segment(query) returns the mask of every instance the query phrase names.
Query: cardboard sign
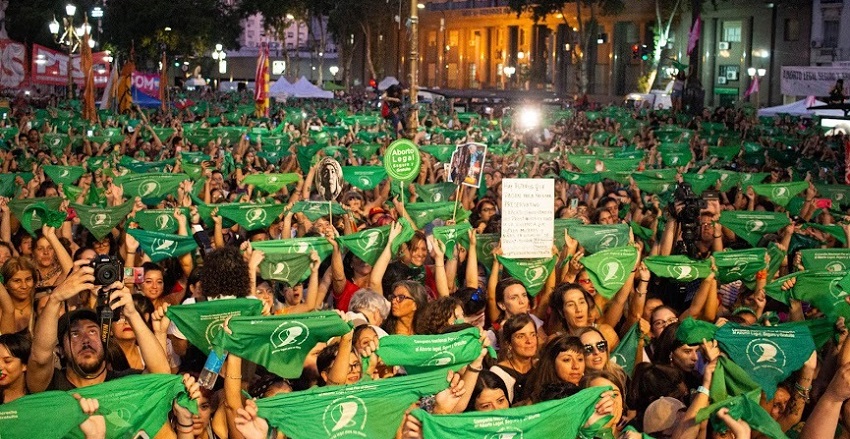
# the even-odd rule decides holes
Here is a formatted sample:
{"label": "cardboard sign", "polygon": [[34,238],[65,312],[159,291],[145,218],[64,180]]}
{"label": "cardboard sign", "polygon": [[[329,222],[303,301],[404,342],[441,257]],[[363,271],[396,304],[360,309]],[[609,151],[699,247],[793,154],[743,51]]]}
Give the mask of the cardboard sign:
{"label": "cardboard sign", "polygon": [[460,183],[466,186],[478,188],[482,182],[483,176],[483,171],[486,158],[487,148],[486,144],[470,142],[462,145],[458,145],[451,158],[448,177],[448,181],[456,183]]}
{"label": "cardboard sign", "polygon": [[421,163],[421,159],[418,147],[412,141],[405,139],[400,139],[391,143],[384,153],[384,165],[388,175],[395,181],[409,182],[416,178],[419,174]]}
{"label": "cardboard sign", "polygon": [[317,170],[315,177],[315,181],[318,193],[326,201],[330,201],[336,199],[341,193],[343,186],[343,174],[340,164],[334,159],[329,157],[325,157],[318,163]]}
{"label": "cardboard sign", "polygon": [[554,221],[554,179],[502,179],[502,219],[501,246],[504,256],[510,258],[540,258],[552,256]]}

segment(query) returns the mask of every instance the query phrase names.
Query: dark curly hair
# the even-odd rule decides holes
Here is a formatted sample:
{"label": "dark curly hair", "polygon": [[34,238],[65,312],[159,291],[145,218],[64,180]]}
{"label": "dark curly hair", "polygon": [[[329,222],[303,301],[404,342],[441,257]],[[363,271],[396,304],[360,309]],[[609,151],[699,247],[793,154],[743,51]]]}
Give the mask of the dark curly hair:
{"label": "dark curly hair", "polygon": [[450,320],[453,320],[454,312],[457,307],[462,306],[461,301],[455,297],[450,296],[441,297],[431,302],[426,306],[418,320],[415,330],[417,334],[423,335],[434,334],[439,334],[443,329],[451,324]]}
{"label": "dark curly hair", "polygon": [[251,294],[248,264],[243,258],[238,249],[234,247],[226,246],[208,253],[204,260],[204,268],[201,274],[202,293],[209,298],[213,298],[228,295],[239,297],[245,297]]}

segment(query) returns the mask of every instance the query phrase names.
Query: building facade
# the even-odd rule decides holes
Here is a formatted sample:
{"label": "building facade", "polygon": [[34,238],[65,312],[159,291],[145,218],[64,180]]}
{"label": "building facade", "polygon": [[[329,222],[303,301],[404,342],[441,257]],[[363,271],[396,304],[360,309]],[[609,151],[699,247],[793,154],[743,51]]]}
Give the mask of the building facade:
{"label": "building facade", "polygon": [[850,0],[813,0],[812,4],[811,27],[811,65],[828,66],[835,62],[845,62],[850,61]]}

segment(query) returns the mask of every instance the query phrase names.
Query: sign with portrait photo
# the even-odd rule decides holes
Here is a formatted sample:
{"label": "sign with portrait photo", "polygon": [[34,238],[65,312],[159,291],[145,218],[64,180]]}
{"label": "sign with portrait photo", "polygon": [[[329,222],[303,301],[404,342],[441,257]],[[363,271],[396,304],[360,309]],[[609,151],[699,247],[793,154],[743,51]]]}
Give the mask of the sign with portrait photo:
{"label": "sign with portrait photo", "polygon": [[448,181],[467,186],[478,188],[482,182],[484,165],[486,160],[487,146],[481,143],[470,142],[462,145],[458,145],[455,151],[452,155],[449,168]]}

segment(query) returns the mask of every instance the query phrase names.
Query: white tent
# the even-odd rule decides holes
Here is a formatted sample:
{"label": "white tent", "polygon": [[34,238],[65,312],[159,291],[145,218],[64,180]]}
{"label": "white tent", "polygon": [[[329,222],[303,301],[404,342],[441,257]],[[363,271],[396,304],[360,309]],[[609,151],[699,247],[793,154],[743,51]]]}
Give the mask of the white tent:
{"label": "white tent", "polygon": [[282,76],[276,81],[270,85],[269,90],[269,96],[275,98],[279,99],[284,98],[292,94],[292,85]]}
{"label": "white tent", "polygon": [[291,86],[289,95],[293,97],[302,98],[313,98],[332,99],[334,95],[332,91],[326,91],[313,84],[303,76]]}
{"label": "white tent", "polygon": [[839,110],[809,110],[808,106],[817,106],[826,105],[826,103],[815,99],[814,104],[808,105],[805,99],[789,104],[766,108],[758,110],[758,116],[775,116],[781,114],[786,114],[798,116],[806,116],[810,117],[814,115],[833,117],[843,117],[844,113]]}
{"label": "white tent", "polygon": [[399,82],[396,78],[392,76],[388,76],[383,79],[383,80],[379,82],[378,87],[378,91],[383,91],[387,89],[391,86],[394,85],[399,84]]}

